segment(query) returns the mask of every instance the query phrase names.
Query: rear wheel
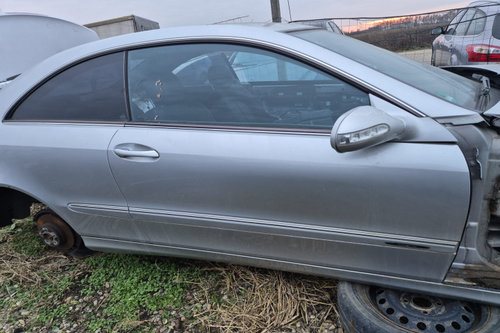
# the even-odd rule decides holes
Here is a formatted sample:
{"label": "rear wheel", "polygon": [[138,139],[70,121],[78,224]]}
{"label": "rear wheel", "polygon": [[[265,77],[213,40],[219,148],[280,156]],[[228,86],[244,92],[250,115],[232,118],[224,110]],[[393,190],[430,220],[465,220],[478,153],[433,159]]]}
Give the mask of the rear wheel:
{"label": "rear wheel", "polygon": [[47,246],[62,252],[68,253],[77,256],[84,256],[92,253],[92,251],[86,248],[81,238],[71,227],[52,211],[48,210],[42,210],[36,214],[34,219],[37,224],[38,234]]}
{"label": "rear wheel", "polygon": [[338,288],[338,304],[341,322],[346,332],[359,333],[394,333],[401,332],[432,333],[458,333],[473,332],[477,333],[494,332],[500,332],[500,309],[486,305],[482,305],[456,300],[445,299],[438,297],[363,285],[346,282],[340,282]]}

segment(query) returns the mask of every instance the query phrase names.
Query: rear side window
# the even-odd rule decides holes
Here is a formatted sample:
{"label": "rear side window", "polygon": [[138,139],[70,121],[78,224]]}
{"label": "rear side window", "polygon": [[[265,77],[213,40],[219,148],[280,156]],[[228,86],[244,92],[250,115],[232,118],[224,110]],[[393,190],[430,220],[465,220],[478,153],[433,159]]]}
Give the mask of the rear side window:
{"label": "rear side window", "polygon": [[495,17],[492,29],[492,36],[497,39],[500,39],[500,14],[497,14]]}
{"label": "rear side window", "polygon": [[477,10],[471,22],[466,34],[469,35],[477,35],[483,32],[485,27],[486,19],[486,15],[483,11],[479,10]]}
{"label": "rear side window", "polygon": [[126,112],[124,92],[123,63],[124,56],[122,52],[92,59],[74,66],[57,75],[46,82],[33,92],[19,105],[9,119],[13,120],[62,121],[126,121]]}
{"label": "rear side window", "polygon": [[455,30],[454,35],[460,36],[465,35],[471,23],[475,13],[475,9],[469,9],[465,14],[458,25],[457,25]]}
{"label": "rear side window", "polygon": [[464,14],[465,12],[465,10],[461,10],[457,15],[450,23],[448,26],[446,33],[448,35],[453,35],[455,32],[456,27],[458,23]]}

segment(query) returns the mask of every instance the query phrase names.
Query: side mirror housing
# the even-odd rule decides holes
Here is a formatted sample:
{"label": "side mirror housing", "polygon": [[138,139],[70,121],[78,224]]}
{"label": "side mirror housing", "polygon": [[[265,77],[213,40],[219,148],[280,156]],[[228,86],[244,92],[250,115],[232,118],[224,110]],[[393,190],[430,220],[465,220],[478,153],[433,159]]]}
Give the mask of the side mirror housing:
{"label": "side mirror housing", "polygon": [[386,113],[372,106],[359,106],[347,112],[337,119],[333,127],[331,134],[331,145],[339,153],[354,151],[373,146],[396,139],[402,135],[406,127],[405,123],[401,120],[393,117]]}
{"label": "side mirror housing", "polygon": [[444,28],[442,27],[438,27],[433,29],[432,28],[431,35],[439,35],[444,33]]}

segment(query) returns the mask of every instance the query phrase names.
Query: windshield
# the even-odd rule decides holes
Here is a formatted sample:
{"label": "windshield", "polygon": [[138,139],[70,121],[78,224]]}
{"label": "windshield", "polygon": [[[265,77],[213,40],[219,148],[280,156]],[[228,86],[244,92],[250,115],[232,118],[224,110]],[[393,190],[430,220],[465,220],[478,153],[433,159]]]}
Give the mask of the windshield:
{"label": "windshield", "polygon": [[[481,92],[481,83],[460,76],[426,64],[420,63],[397,54],[351,38],[321,30],[308,30],[290,33],[295,36],[326,48],[398,80],[409,85],[452,103],[476,111],[483,111],[478,109],[480,104],[478,100]],[[495,105],[496,101],[491,100],[489,106]]]}

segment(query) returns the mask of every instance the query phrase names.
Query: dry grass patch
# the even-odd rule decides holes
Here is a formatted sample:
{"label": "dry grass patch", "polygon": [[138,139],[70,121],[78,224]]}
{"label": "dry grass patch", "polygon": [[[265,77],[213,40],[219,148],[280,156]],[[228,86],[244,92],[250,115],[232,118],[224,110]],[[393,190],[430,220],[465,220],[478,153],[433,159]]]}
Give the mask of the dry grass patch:
{"label": "dry grass patch", "polygon": [[[332,280],[277,271],[273,271],[230,265],[216,268],[222,277],[219,282],[219,294],[221,298],[212,302],[212,306],[205,306],[203,311],[195,316],[207,327],[216,328],[223,332],[269,332],[288,331],[329,332],[338,330],[338,314],[335,308],[335,301],[336,282]],[[206,285],[202,287],[204,298],[209,301],[214,293],[213,286]]]}
{"label": "dry grass patch", "polygon": [[47,274],[57,272],[66,271],[70,266],[74,266],[78,263],[74,259],[57,252],[46,249],[42,241],[35,237],[36,231],[36,227],[30,219],[16,221],[9,227],[0,230],[0,245],[2,250],[0,252],[0,285],[15,284],[23,284],[40,287],[43,281],[47,279]]}

